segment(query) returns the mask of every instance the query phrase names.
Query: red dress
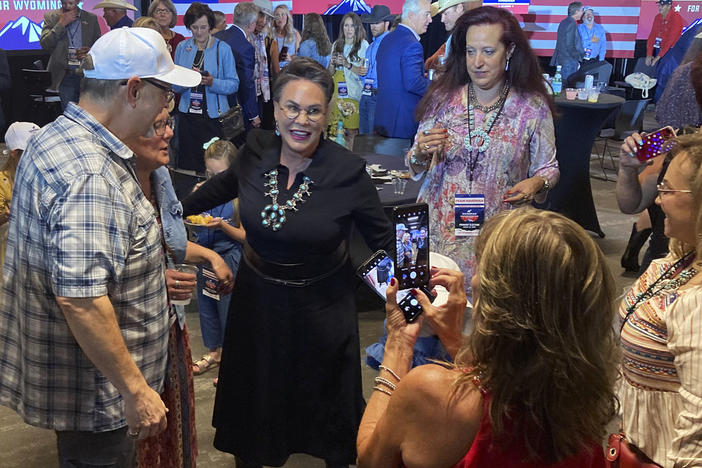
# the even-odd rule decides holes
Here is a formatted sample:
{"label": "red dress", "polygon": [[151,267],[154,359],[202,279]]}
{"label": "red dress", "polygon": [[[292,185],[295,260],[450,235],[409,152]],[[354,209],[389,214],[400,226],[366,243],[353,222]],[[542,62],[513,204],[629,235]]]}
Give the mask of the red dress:
{"label": "red dress", "polygon": [[528,459],[529,452],[520,440],[516,440],[509,444],[507,452],[493,445],[493,437],[489,414],[489,396],[484,394],[483,403],[483,412],[479,430],[468,452],[453,468],[475,468],[496,467],[539,468],[543,467],[554,468],[604,468],[606,464],[602,445],[592,443],[589,449],[553,465],[547,465],[543,463],[524,461]]}

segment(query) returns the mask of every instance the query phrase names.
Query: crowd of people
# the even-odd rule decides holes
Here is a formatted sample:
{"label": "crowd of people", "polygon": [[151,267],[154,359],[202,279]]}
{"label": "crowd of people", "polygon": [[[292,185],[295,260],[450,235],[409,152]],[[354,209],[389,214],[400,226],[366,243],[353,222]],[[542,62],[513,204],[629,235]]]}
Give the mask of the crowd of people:
{"label": "crowd of people", "polygon": [[[40,43],[52,53],[48,68],[66,110],[43,128],[27,122],[12,123],[5,137],[9,155],[0,172],[0,257],[3,261],[0,303],[0,403],[15,410],[28,424],[56,431],[59,466],[194,467],[198,456],[193,376],[218,368],[213,416],[215,448],[233,454],[238,468],[284,465],[293,453],[306,453],[333,467],[606,466],[602,444],[613,421],[619,420],[625,437],[661,467],[702,465],[702,382],[698,371],[702,354],[696,316],[702,305],[702,277],[696,251],[702,237],[702,138],[696,129],[675,138],[673,149],[652,166],[634,157],[645,135],[634,132],[621,146],[616,198],[623,212],[648,211],[658,239],[617,309],[615,282],[595,241],[576,223],[559,214],[528,206],[545,200],[559,179],[554,124],[557,112],[538,61],[519,22],[508,10],[453,0],[406,0],[396,25],[388,7],[376,4],[368,15],[345,14],[333,43],[319,14],[307,14],[300,34],[288,7],[263,0],[236,3],[230,28],[206,3],[193,2],[182,17],[189,39],[173,31],[178,13],[171,0],[155,0],[132,26],[124,0],[105,0],[98,5],[112,31],[100,36],[95,15],[80,10],[74,0],[62,0],[62,9],[47,13]],[[421,289],[410,291],[425,313],[409,324],[398,304],[398,284],[386,260],[375,279],[387,289],[385,332],[372,357],[379,372],[368,405],[363,399],[354,265],[349,243],[355,228],[370,248],[395,254],[395,268],[444,259],[455,268],[432,267],[429,287],[447,292],[433,303]],[[379,134],[384,149],[403,158],[412,178],[423,180],[417,201],[429,205],[428,228],[390,224],[362,157],[352,152],[358,134]],[[605,57],[608,42],[594,10],[574,1],[560,25],[552,64],[562,66],[563,79]],[[684,63],[674,82],[685,84],[685,106],[702,110],[702,62],[699,55]],[[675,21],[669,0],[660,0],[651,63],[664,54]],[[195,297],[206,354],[193,359],[183,303]],[[418,37],[438,14],[449,34],[446,42],[427,60]],[[178,199],[168,166],[207,177]],[[242,131],[227,141],[222,122],[233,110],[241,113]],[[184,221],[205,212],[211,215],[190,239]],[[463,335],[467,307],[474,327]]]}

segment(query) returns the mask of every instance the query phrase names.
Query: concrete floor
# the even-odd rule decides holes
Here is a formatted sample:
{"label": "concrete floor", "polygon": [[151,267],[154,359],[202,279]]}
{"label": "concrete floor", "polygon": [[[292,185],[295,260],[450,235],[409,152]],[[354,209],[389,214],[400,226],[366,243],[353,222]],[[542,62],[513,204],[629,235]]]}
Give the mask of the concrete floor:
{"label": "concrete floor", "polygon": [[[0,407],[0,466],[6,468],[57,467],[54,432],[28,426],[12,411],[4,407]],[[619,259],[628,239],[635,216],[621,214],[617,208],[614,194],[615,184],[611,177],[616,177],[616,167],[607,171],[610,181],[592,178],[592,188],[601,227],[607,236],[603,239],[593,236],[606,256],[608,264],[614,274],[618,290],[622,290],[631,284],[634,278],[622,274]],[[195,378],[196,412],[199,451],[198,468],[235,467],[233,456],[218,451],[212,447],[214,431],[211,422],[215,389],[211,383],[217,372],[211,371]],[[359,306],[359,325],[362,350],[381,336],[384,312],[374,303],[367,301]],[[204,353],[196,310],[192,306],[187,315],[193,353],[196,358]],[[323,461],[304,455],[296,455],[291,457],[284,466],[288,468],[315,468],[324,466]],[[361,363],[364,356],[359,356],[359,363],[362,367],[364,395],[367,399],[372,391],[375,372]],[[598,159],[594,155],[591,164],[591,176],[601,176],[602,172]],[[656,123],[647,118],[644,128],[653,129]],[[614,154],[618,153],[618,142],[611,142]],[[363,137],[359,137],[355,149],[364,144]],[[607,164],[611,166],[611,161],[607,158]]]}

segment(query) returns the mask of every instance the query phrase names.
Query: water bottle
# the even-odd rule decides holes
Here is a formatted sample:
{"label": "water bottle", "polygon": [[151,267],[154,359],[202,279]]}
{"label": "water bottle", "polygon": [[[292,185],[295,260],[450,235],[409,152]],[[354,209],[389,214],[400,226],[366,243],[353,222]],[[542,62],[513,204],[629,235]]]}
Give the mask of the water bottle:
{"label": "water bottle", "polygon": [[552,83],[553,92],[555,96],[559,96],[562,90],[561,65],[558,65],[557,68],[556,72],[553,78]]}
{"label": "water bottle", "polygon": [[346,147],[346,141],[344,135],[343,121],[340,118],[337,123],[337,131],[335,139],[335,142],[344,147]]}

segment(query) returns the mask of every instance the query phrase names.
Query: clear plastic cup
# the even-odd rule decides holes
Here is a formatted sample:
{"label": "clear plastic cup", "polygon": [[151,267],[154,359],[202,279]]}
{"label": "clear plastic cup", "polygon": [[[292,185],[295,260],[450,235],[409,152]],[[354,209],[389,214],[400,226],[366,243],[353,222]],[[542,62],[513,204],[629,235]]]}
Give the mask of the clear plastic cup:
{"label": "clear plastic cup", "polygon": [[590,91],[587,98],[588,102],[593,103],[597,103],[598,101],[600,92],[595,88],[594,88],[590,90]]}
{"label": "clear plastic cup", "polygon": [[574,88],[567,88],[566,91],[566,99],[569,100],[574,100],[576,99],[578,90]]}
{"label": "clear plastic cup", "polygon": [[587,89],[582,88],[577,90],[577,98],[580,100],[587,100],[589,95],[589,90]]}
{"label": "clear plastic cup", "polygon": [[[193,265],[183,264],[178,264],[174,266],[178,272],[192,274],[194,280],[198,272],[198,267]],[[191,302],[192,296],[192,290],[191,293],[191,297],[184,299],[179,300],[171,299],[171,304],[176,305],[183,305],[181,306],[187,305]]]}

